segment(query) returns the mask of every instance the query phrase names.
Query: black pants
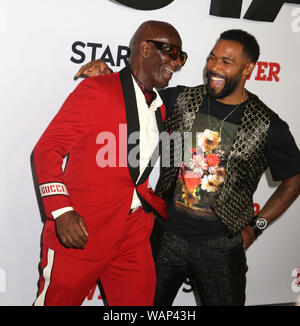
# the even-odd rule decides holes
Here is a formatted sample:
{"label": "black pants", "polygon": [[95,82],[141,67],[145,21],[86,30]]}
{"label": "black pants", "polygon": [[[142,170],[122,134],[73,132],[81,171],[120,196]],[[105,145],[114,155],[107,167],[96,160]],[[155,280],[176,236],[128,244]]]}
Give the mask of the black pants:
{"label": "black pants", "polygon": [[181,285],[187,278],[191,278],[198,293],[201,301],[201,305],[209,306],[240,305],[244,305],[245,301],[246,272],[247,270],[246,259],[242,239],[240,235],[231,238],[227,237],[198,242],[184,240],[175,235],[165,231],[161,234],[156,225],[152,239],[153,252],[156,265],[157,280],[155,297],[154,302],[154,306],[171,306]]}

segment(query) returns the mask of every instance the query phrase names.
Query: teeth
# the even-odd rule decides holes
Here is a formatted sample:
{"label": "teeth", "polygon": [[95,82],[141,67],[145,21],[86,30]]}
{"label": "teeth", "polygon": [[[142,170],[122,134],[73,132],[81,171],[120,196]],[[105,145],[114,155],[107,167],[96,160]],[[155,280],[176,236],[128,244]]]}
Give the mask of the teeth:
{"label": "teeth", "polygon": [[211,79],[215,81],[223,81],[224,79],[225,78],[219,77],[213,77],[212,75]]}
{"label": "teeth", "polygon": [[166,68],[164,69],[171,73],[174,73],[174,71],[168,68]]}

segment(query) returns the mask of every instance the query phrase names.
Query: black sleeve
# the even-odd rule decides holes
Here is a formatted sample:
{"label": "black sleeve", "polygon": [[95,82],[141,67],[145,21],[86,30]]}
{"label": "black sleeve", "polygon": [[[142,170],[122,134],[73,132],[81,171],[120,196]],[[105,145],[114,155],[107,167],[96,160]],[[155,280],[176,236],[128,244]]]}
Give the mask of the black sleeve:
{"label": "black sleeve", "polygon": [[274,181],[280,181],[288,178],[300,173],[300,152],[290,131],[287,123],[282,120],[277,116],[272,118],[267,137],[267,151],[266,155]]}
{"label": "black sleeve", "polygon": [[173,108],[177,100],[177,98],[181,91],[183,90],[184,86],[179,86],[175,87],[170,87],[159,91],[159,95],[161,96],[162,100],[166,107],[167,111],[167,116],[169,115]]}

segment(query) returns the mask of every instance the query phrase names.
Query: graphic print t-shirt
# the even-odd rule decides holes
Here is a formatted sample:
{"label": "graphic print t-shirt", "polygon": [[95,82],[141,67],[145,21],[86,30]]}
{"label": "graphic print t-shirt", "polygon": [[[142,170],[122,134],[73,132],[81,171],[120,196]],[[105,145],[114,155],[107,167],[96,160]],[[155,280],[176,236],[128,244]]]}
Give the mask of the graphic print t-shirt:
{"label": "graphic print t-shirt", "polygon": [[226,228],[223,224],[215,215],[211,209],[211,207],[219,193],[221,192],[226,175],[226,168],[228,156],[237,130],[242,113],[245,107],[245,102],[238,105],[225,105],[211,99],[209,101],[209,113],[208,110],[208,99],[206,99],[197,114],[192,130],[185,143],[184,158],[180,168],[172,200],[168,208],[168,214],[173,216],[170,220],[170,228],[180,229],[181,233],[188,233],[189,238],[197,237],[210,238],[226,235]]}
{"label": "graphic print t-shirt", "polygon": [[[172,199],[168,204],[168,223],[164,224],[168,230],[186,239],[196,240],[216,238],[228,234],[227,228],[214,214],[210,208],[222,188],[226,174],[226,165],[229,152],[247,102],[243,103],[231,114],[227,116],[235,107],[210,99],[210,113],[208,117],[208,102],[206,97],[197,113],[190,137],[185,148],[184,158],[178,176]],[[274,181],[280,181],[300,173],[300,152],[290,131],[287,123],[280,119],[277,114],[273,116],[268,132],[265,153],[272,176]],[[166,89],[160,93],[163,101],[170,112],[174,106],[178,96],[184,87],[179,86]]]}

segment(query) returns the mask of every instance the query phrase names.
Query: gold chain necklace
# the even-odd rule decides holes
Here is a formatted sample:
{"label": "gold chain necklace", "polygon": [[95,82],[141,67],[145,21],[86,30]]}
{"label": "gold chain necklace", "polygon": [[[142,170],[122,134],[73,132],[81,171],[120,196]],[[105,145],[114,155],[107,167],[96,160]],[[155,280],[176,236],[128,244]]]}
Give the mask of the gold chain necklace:
{"label": "gold chain necklace", "polygon": [[[239,104],[235,106],[229,114],[223,119],[212,129],[211,127],[210,110],[210,99],[208,95],[208,102],[207,106],[208,110],[208,114],[209,126],[210,130],[214,131],[218,126],[222,124],[220,131],[221,131],[224,121],[235,111],[236,111],[239,106],[244,102],[243,98],[244,99],[246,94],[245,89],[243,89],[243,93],[242,100]],[[220,135],[220,132],[219,133]]]}

